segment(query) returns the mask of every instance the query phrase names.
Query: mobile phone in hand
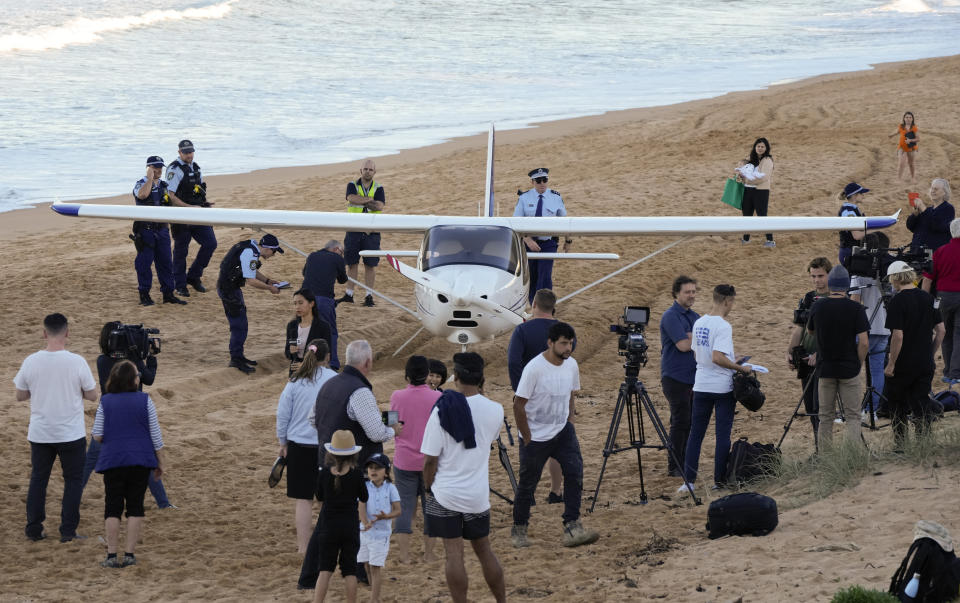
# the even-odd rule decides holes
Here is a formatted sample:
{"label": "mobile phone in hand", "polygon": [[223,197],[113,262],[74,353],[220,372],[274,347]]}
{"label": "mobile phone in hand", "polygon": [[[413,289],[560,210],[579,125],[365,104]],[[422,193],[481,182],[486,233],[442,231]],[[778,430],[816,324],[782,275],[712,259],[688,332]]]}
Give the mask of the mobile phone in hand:
{"label": "mobile phone in hand", "polygon": [[382,420],[385,425],[390,426],[397,424],[399,421],[399,415],[398,411],[389,410],[387,411],[382,411],[381,414]]}

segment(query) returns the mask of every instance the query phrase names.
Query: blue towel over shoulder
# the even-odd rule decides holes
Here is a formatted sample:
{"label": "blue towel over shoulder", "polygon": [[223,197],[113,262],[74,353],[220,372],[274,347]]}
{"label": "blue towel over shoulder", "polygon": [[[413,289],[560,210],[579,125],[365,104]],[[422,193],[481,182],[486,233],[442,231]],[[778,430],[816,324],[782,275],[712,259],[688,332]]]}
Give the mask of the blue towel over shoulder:
{"label": "blue towel over shoulder", "polygon": [[438,411],[438,417],[442,428],[453,437],[456,442],[463,442],[466,449],[476,448],[475,429],[469,405],[465,396],[457,390],[447,389],[442,394],[435,405]]}

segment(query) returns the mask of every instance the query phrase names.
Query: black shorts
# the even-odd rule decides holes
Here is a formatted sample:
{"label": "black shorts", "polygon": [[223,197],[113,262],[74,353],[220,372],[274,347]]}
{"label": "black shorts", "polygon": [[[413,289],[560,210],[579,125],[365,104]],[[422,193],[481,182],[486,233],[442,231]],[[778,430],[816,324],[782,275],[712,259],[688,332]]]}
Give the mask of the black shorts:
{"label": "black shorts", "polygon": [[[358,264],[360,259],[359,251],[373,251],[380,250],[381,233],[347,232],[344,241],[344,259],[346,265],[354,265]],[[363,257],[363,263],[367,266],[377,266],[380,260],[380,257]]]}
{"label": "black shorts", "polygon": [[141,517],[145,516],[144,505],[144,499],[151,469],[143,466],[125,466],[108,469],[103,472],[105,495],[105,505],[104,518],[120,518],[126,506],[126,517]]}
{"label": "black shorts", "polygon": [[480,513],[464,513],[450,510],[445,508],[435,499],[431,493],[427,493],[425,511],[425,531],[428,537],[451,538],[463,538],[467,540],[477,540],[488,536],[490,531],[490,509]]}
{"label": "black shorts", "polygon": [[288,441],[287,446],[286,466],[287,486],[287,497],[297,499],[312,500],[315,494],[318,472],[318,446],[311,446]]}

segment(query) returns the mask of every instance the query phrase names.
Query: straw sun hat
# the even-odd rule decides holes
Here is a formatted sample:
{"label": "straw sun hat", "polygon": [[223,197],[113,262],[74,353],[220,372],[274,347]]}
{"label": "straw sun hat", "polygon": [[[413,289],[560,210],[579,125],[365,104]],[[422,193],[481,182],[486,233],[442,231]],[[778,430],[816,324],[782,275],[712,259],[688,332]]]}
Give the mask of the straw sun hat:
{"label": "straw sun hat", "polygon": [[332,434],[331,442],[324,444],[325,449],[332,454],[339,456],[350,456],[359,452],[363,448],[356,444],[354,436],[352,432],[348,430],[338,430]]}

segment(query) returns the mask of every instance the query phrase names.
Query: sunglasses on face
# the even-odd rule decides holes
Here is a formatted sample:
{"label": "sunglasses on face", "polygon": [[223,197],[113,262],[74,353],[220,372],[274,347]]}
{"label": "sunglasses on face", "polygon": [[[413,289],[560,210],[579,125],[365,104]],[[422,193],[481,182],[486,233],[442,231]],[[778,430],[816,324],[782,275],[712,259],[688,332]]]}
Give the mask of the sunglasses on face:
{"label": "sunglasses on face", "polygon": [[546,183],[549,180],[545,177],[539,177],[534,179],[534,182],[538,184]]}

